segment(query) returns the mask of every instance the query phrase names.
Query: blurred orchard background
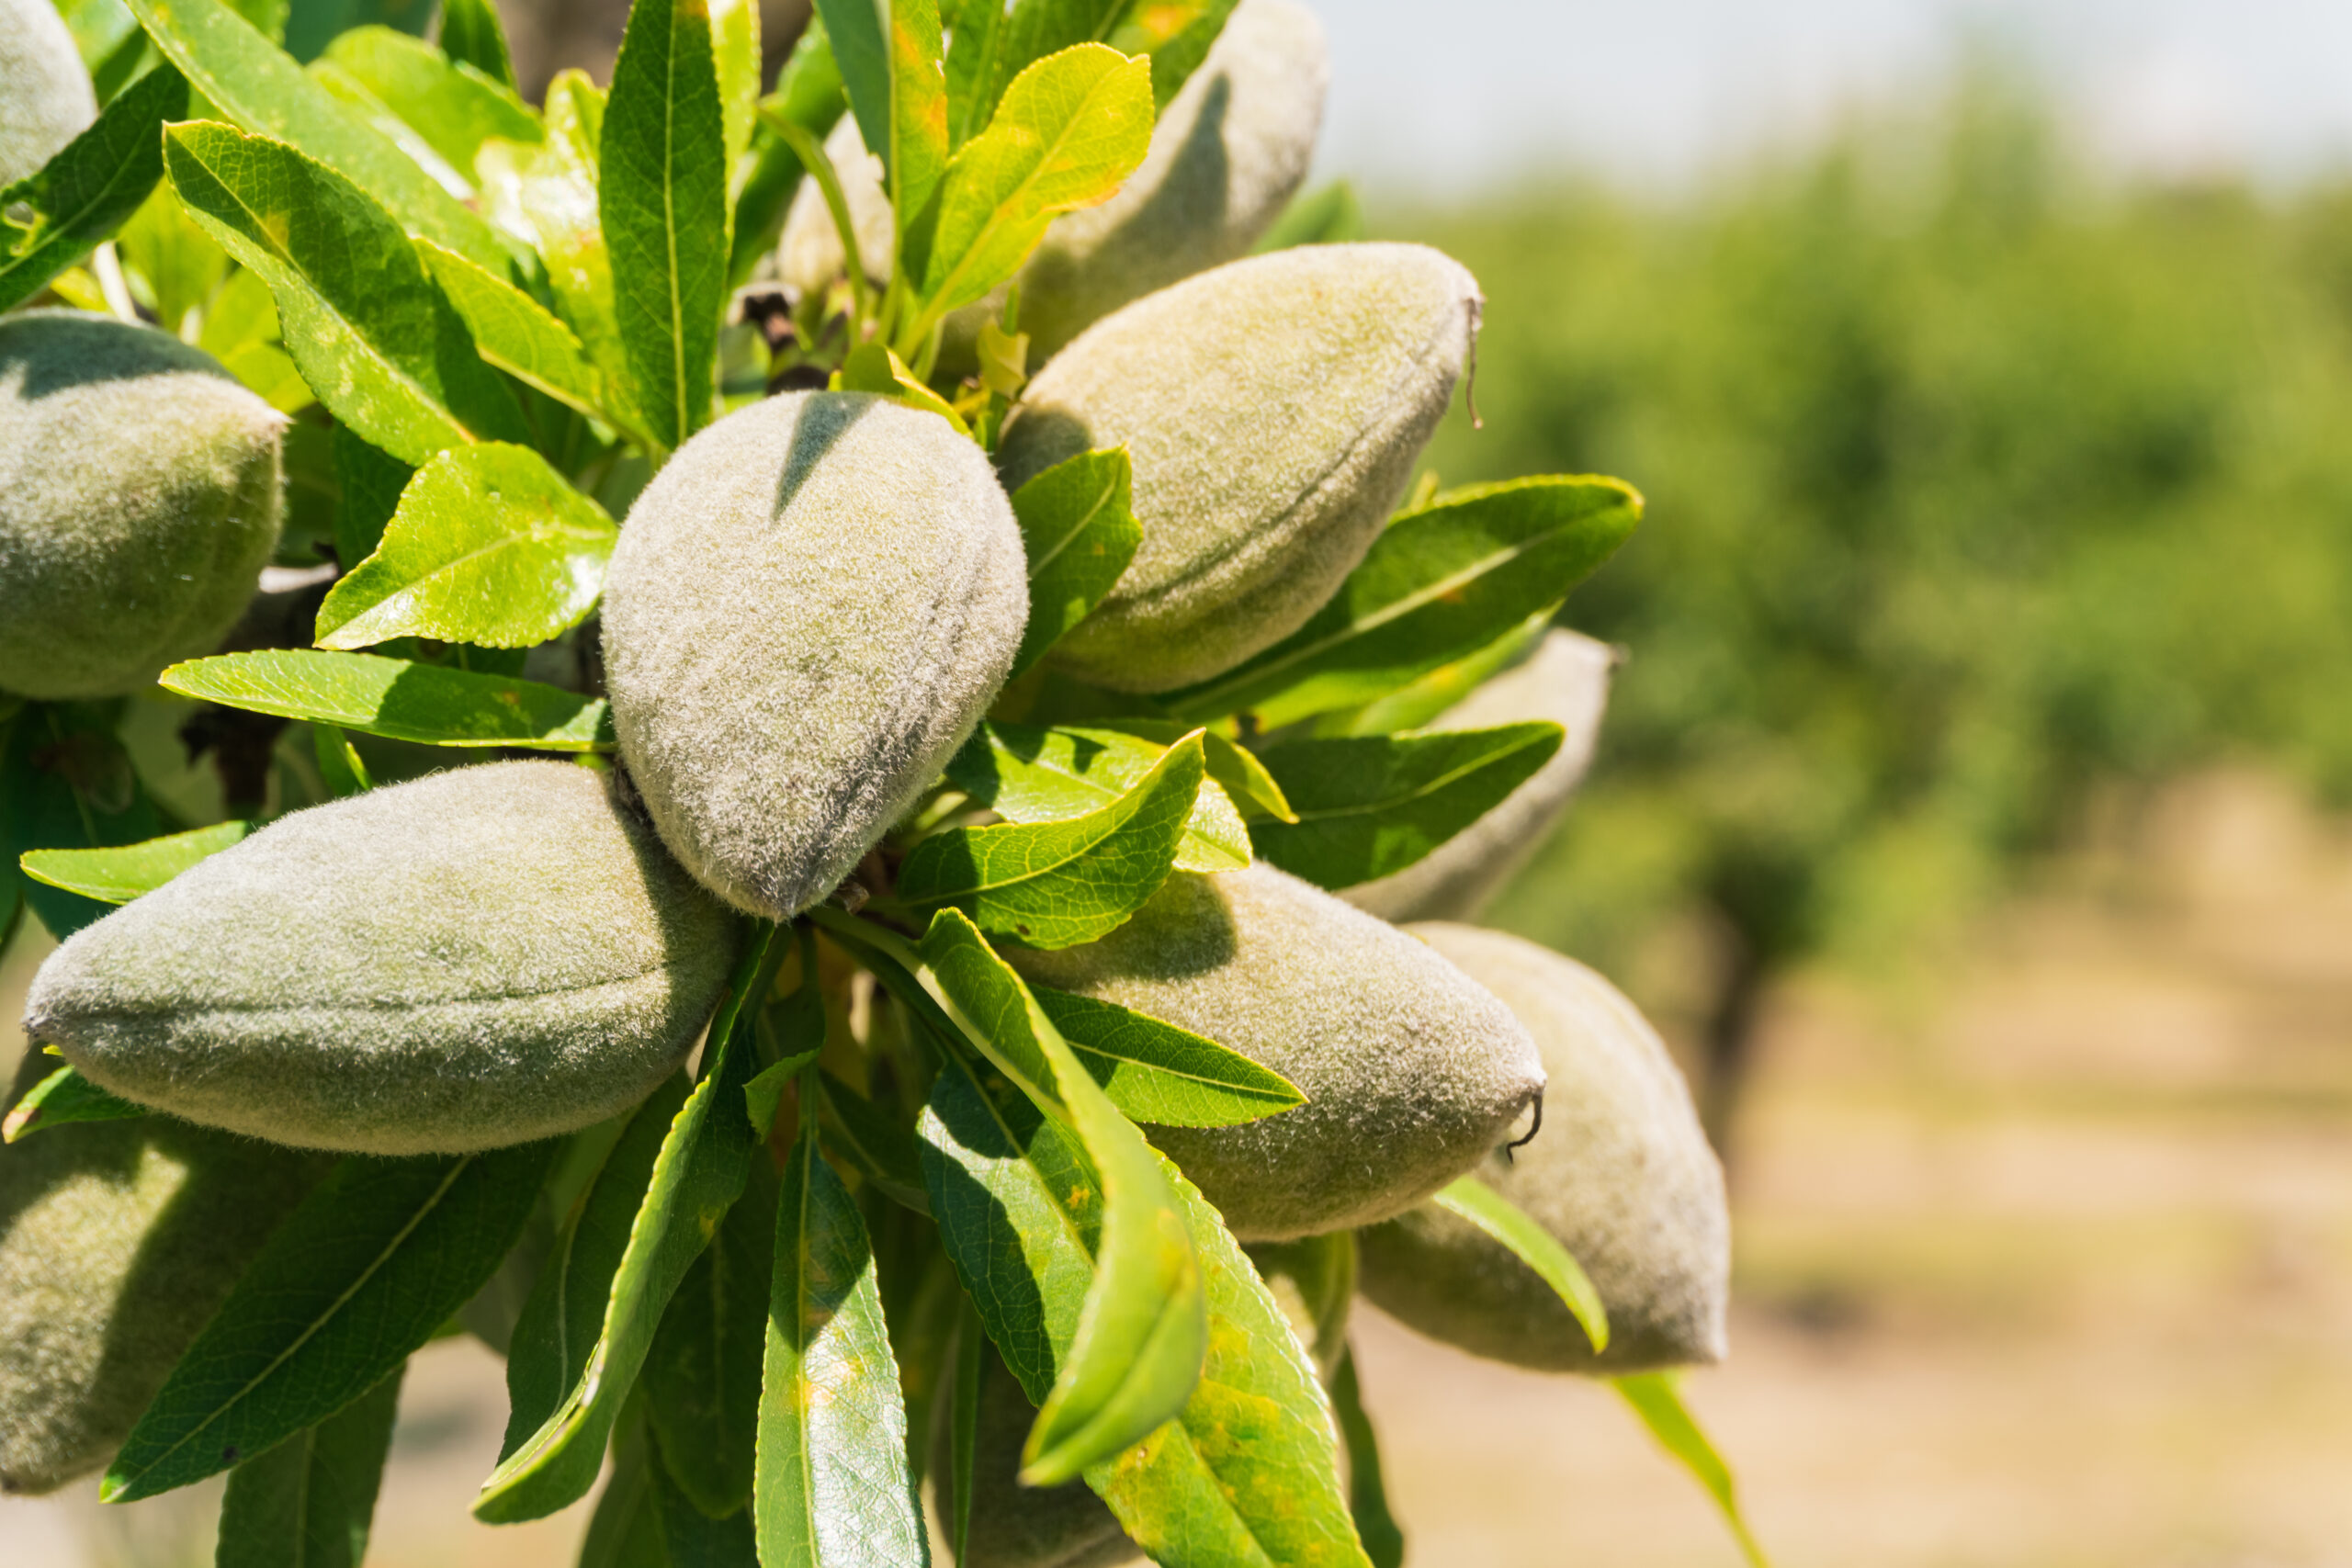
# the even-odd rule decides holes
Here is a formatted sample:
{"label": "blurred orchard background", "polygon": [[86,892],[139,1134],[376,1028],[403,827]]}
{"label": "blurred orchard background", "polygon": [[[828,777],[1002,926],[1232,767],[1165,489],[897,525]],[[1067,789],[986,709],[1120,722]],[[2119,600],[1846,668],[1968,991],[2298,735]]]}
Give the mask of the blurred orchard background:
{"label": "blurred orchard background", "polygon": [[[1458,405],[1430,456],[1446,483],[1552,470],[1620,474],[1650,498],[1646,525],[1563,618],[1628,649],[1588,789],[1498,910],[1497,921],[1599,964],[1652,1010],[1680,1052],[1734,1173],[1737,1258],[1732,1360],[1687,1385],[1736,1468],[1757,1531],[1781,1565],[2289,1568],[2352,1563],[2352,8],[2336,0],[1654,1],[1637,7],[1496,0],[1313,0],[1330,31],[1334,80],[1317,179],[1349,181],[1368,234],[1435,243],[1472,266],[1488,295],[1473,425]],[[1601,1390],[1471,1362],[1374,1320],[1360,1355],[1387,1440],[1391,1491],[1421,1568],[1724,1565],[1738,1559],[1704,1503]],[[493,1532],[462,1517],[503,1419],[494,1365],[454,1342],[418,1362],[369,1562],[445,1568],[567,1562],[578,1518]],[[209,1496],[107,1512],[86,1501],[0,1506],[0,1555],[16,1563],[180,1564]],[[622,0],[501,0],[527,90],[566,63],[605,73]],[[8,1029],[44,939],[31,934],[0,971]],[[772,62],[805,7],[770,0]]]}

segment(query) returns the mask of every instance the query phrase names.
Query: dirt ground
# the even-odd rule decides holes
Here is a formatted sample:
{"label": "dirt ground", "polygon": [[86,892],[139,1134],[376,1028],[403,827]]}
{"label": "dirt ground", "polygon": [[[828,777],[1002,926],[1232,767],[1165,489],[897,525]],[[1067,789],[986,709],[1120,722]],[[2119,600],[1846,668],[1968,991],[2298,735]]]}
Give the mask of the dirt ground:
{"label": "dirt ground", "polygon": [[[1936,962],[1930,980],[1894,996],[1823,976],[1777,998],[1741,1149],[1733,1359],[1689,1380],[1687,1393],[1737,1470],[1757,1532],[1783,1568],[2352,1568],[2352,840],[2260,779],[2217,776],[2178,792],[2125,847],[2078,855]],[[1738,1560],[1702,1495],[1660,1456],[1604,1388],[1509,1371],[1422,1343],[1366,1310],[1358,1333],[1365,1393],[1385,1431],[1391,1492],[1419,1568],[1733,1568]],[[380,1568],[513,1568],[569,1562],[578,1515],[515,1530],[474,1526],[463,1510],[492,1456],[503,1415],[498,1365],[485,1351],[453,1340],[417,1359],[369,1562]],[[0,1563],[146,1568],[209,1562],[205,1495],[104,1511],[85,1497],[0,1503]],[[0,971],[0,1017],[16,1018],[26,953]]]}

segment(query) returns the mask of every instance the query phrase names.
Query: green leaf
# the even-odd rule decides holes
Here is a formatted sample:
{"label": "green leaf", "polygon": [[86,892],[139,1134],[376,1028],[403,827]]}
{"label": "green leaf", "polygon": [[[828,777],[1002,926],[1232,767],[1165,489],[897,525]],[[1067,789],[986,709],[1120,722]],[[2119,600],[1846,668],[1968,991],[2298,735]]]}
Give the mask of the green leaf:
{"label": "green leaf", "polygon": [[548,87],[545,111],[546,141],[537,149],[503,141],[488,144],[477,160],[483,204],[503,228],[529,240],[545,261],[553,305],[598,370],[604,408],[641,443],[646,440],[629,395],[634,375],[617,327],[610,259],[599,215],[599,149],[605,102],[604,94],[579,71],[560,72]]}
{"label": "green leaf", "polygon": [[715,1519],[702,1513],[684,1492],[671,1465],[658,1462],[650,1465],[650,1498],[659,1522],[668,1568],[758,1568],[754,1537],[749,1507]]}
{"label": "green leaf", "polygon": [[283,717],[326,723],[385,738],[452,747],[516,747],[561,751],[611,750],[616,743],[605,702],[541,683],[366,654],[298,649],[266,649],[192,660],[164,670],[158,683],[183,695]]}
{"label": "green leaf", "polygon": [[1238,0],[1134,0],[1122,21],[1106,40],[1125,53],[1148,53],[1152,61],[1152,84],[1156,107],[1163,109],[1205,59]]}
{"label": "green leaf", "polygon": [[173,126],[164,133],[165,163],[176,193],[209,233],[271,286],[288,349],[324,406],[368,441],[406,462],[421,464],[444,448],[481,440],[525,438],[519,412],[507,389],[479,357],[464,325],[391,218],[356,186],[284,144],[205,121]]}
{"label": "green leaf", "polygon": [[775,248],[793,197],[806,170],[792,145],[764,121],[769,113],[796,125],[820,144],[845,108],[841,73],[820,17],[813,14],[779,74],[776,88],[760,102],[761,116],[755,118],[750,169],[743,175],[733,214],[729,284],[733,288],[748,281],[760,261]]}
{"label": "green leaf", "polygon": [[492,138],[534,144],[544,137],[538,118],[510,87],[469,67],[455,64],[435,46],[382,26],[366,26],[345,32],[331,42],[322,58],[346,73],[470,184],[474,180],[475,158],[484,142]]}
{"label": "green leaf", "polygon": [[447,249],[421,241],[416,243],[420,256],[465,324],[481,358],[582,413],[608,419],[599,374],[572,331],[528,295]]}
{"label": "green leaf", "polygon": [[337,581],[318,612],[318,644],[347,650],[409,635],[494,648],[527,648],[545,641],[580,623],[596,604],[618,528],[600,506],[567,483],[537,452],[523,446],[486,443],[443,452],[422,468],[409,485],[377,551]]}
{"label": "green leaf", "polygon": [[927,1215],[928,1197],[923,1186],[915,1144],[910,1131],[869,1099],[848,1088],[829,1073],[819,1074],[820,1144],[828,1156],[854,1169],[864,1179],[879,1187],[893,1201]]}
{"label": "green leaf", "polygon": [[901,866],[895,897],[913,908],[949,904],[971,915],[982,929],[1012,936],[1034,948],[1063,948],[1095,940],[1121,925],[1153,895],[1171,869],[1204,777],[1201,743],[1195,736],[1169,749],[1133,787],[1096,811],[1061,820],[944,830],[919,843]]}
{"label": "green leaf", "polygon": [[375,552],[415,468],[375,447],[340,423],[333,434],[333,464],[339,494],[334,517],[335,549],[340,562],[353,567]]}
{"label": "green leaf", "polygon": [[1131,510],[1131,463],[1125,448],[1084,452],[1041,472],[1018,488],[1012,498],[1028,563],[1030,615],[1012,671],[1012,677],[1023,672],[1089,614],[1122,576],[1141,541],[1143,529]]}
{"label": "green leaf", "polygon": [[361,1568],[392,1434],[403,1370],[398,1369],[356,1403],[232,1471],[222,1503],[215,1568]]}
{"label": "green leaf", "polygon": [[1254,247],[1255,254],[1304,245],[1361,242],[1369,236],[1358,197],[1350,181],[1339,178],[1294,199]]}
{"label": "green leaf", "polygon": [[639,0],[630,11],[604,118],[598,209],[605,243],[611,249],[615,317],[633,381],[633,400],[653,438],[673,450],[711,419],[717,335],[726,295],[729,209],[725,134],[708,9],[697,0]]}
{"label": "green leaf", "polygon": [[436,1332],[492,1275],[520,1233],[560,1143],[547,1141],[467,1156],[398,1159],[347,1157],[277,1232],[164,1383],[116,1456],[100,1486],[101,1501],[124,1503],[185,1485],[262,1453],[365,1395]]}
{"label": "green leaf", "polygon": [[1549,613],[1631,534],[1643,510],[1639,494],[1613,479],[1548,476],[1461,489],[1394,520],[1329,602],[1293,635],[1224,675],[1162,699],[1173,715],[1199,719],[1249,709],[1268,729],[1333,709],[1358,706],[1490,643],[1532,615]]}
{"label": "green leaf", "polygon": [[612,1427],[643,1365],[664,1307],[747,1181],[753,1139],[741,1089],[756,1066],[747,1000],[764,997],[786,944],[775,942],[772,925],[745,952],[710,1027],[706,1056],[716,1057],[668,1129],[611,1286],[597,1341],[563,1400],[525,1440],[509,1446],[472,1506],[476,1517],[492,1524],[543,1517],[578,1499],[594,1484]]}
{"label": "green leaf", "polygon": [[840,374],[841,389],[869,392],[888,397],[907,406],[937,414],[947,421],[958,434],[969,436],[972,432],[961,414],[910,370],[894,351],[878,343],[866,343],[854,347],[844,358]]}
{"label": "green leaf", "polygon": [[646,1414],[668,1472],[695,1510],[713,1520],[741,1511],[752,1498],[763,1361],[776,1227],[775,1184],[764,1160],[755,1160],[744,1195],[728,1212],[712,1242],[691,1265],[662,1314],[640,1378]]}
{"label": "green leaf", "polygon": [[[982,130],[1016,66],[1004,61],[1010,40],[1005,5],[999,1],[962,6],[952,17],[944,62],[950,155]],[[966,1495],[959,1489],[956,1494],[960,1502]]]}
{"label": "green leaf", "polygon": [[[28,704],[0,734],[0,894],[16,889],[50,933],[60,941],[109,913],[110,905],[29,879],[19,869],[20,859],[29,852],[139,844],[156,836],[160,819],[114,729],[118,712],[112,705]],[[0,906],[0,924],[10,911]]]}
{"label": "green leaf", "polygon": [[1610,1334],[1605,1307],[1599,1293],[1577,1262],[1547,1231],[1489,1186],[1467,1175],[1438,1192],[1431,1201],[1440,1208],[1468,1222],[1528,1265],[1555,1292],[1586,1334],[1596,1355],[1607,1348]]}
{"label": "green leaf", "polygon": [[[1011,1058],[1042,1057],[1089,1172],[1087,1233],[1080,1250],[1091,1256],[1090,1278],[1057,1349],[1051,1386],[1032,1393],[1041,1408],[1024,1446],[1021,1479],[1029,1485],[1058,1484],[1143,1439],[1184,1406],[1199,1378],[1209,1335],[1200,1262],[1164,1163],[1096,1086],[1015,974],[989,947],[978,929],[954,910],[942,910],[921,948],[955,1012]],[[951,1195],[965,1206],[951,1212],[944,1165],[926,1159],[926,1179],[943,1232],[957,1229],[967,1246],[948,1245],[969,1292],[987,1290],[988,1262],[971,1245],[986,1245],[986,1221],[972,1213],[968,1191]],[[1072,1241],[1080,1220],[1069,1212],[1057,1216],[1057,1241]]]}
{"label": "green leaf", "polygon": [[501,1454],[513,1452],[557,1411],[583,1375],[599,1343],[615,1277],[618,1272],[664,1140],[691,1090],[682,1073],[666,1079],[628,1118],[619,1136],[607,1147],[568,1213],[514,1324],[505,1368],[510,1410]]}
{"label": "green leaf", "polygon": [[1200,1127],[1238,1124],[1305,1104],[1306,1097],[1283,1076],[1220,1044],[1150,1015],[1102,1000],[1069,994],[1032,983],[1035,1001],[1114,1106],[1132,1120],[1161,1125]]}
{"label": "green leaf", "polygon": [[766,1568],[903,1568],[930,1561],[922,1512],[907,1461],[907,1420],[868,1236],[858,1208],[805,1128],[785,1165],[774,1236],[774,1271],[765,1325],[765,1357],[759,1411],[758,1480],[754,1510],[760,1562]]}
{"label": "green leaf", "polygon": [[[423,0],[291,0],[284,29],[286,51],[299,62],[308,63],[319,58],[336,36],[355,28],[372,25],[390,26],[411,36],[422,38],[428,31],[435,7]],[[232,0],[232,4],[243,6],[248,0]]]}
{"label": "green leaf", "polygon": [[708,0],[714,62],[719,95],[730,215],[739,176],[752,142],[761,89],[762,65],[761,20],[758,0]]}
{"label": "green leaf", "polygon": [[1441,717],[1487,681],[1531,653],[1550,629],[1553,617],[1548,610],[1535,614],[1490,644],[1430,671],[1359,708],[1330,711],[1313,720],[1309,732],[1319,737],[1377,735],[1419,728]]}
{"label": "green leaf", "polygon": [[902,233],[931,197],[948,162],[945,84],[942,30],[936,0],[816,0],[815,13],[824,22],[843,82],[845,94],[867,150],[882,159],[887,186]]}
{"label": "green leaf", "polygon": [[513,263],[516,253],[484,221],[235,13],[217,0],[125,0],[158,47],[221,115],[240,128],[299,148],[381,204],[402,230],[433,240],[490,269],[503,270]]}
{"label": "green leaf", "polygon": [[1013,79],[988,128],[956,153],[928,208],[907,228],[905,253],[909,280],[922,304],[899,341],[919,343],[940,317],[981,299],[1016,273],[1057,213],[1099,203],[1113,195],[1148,151],[1153,122],[1148,61],[1091,43],[1077,45],[1028,65]]}
{"label": "green leaf", "polygon": [[442,0],[438,43],[451,62],[472,67],[486,78],[511,90],[517,86],[506,35],[492,0]]}
{"label": "green leaf", "polygon": [[232,820],[120,847],[41,850],[24,853],[19,863],[24,874],[37,882],[108,904],[124,904],[160,886],[200,861],[242,840],[254,828],[249,822]]}
{"label": "green leaf", "polygon": [[[1070,819],[1107,808],[1135,790],[1167,756],[1170,746],[1118,730],[1072,728],[1042,728],[986,720],[946,765],[947,778],[974,799],[1013,823],[1034,824]],[[1204,778],[1182,829],[1173,863],[1177,870],[1213,874],[1245,869],[1252,857],[1250,834],[1225,788]]]}
{"label": "green leaf", "polygon": [[1619,1377],[1611,1381],[1664,1449],[1695,1477],[1713,1498],[1751,1568],[1769,1568],[1768,1559],[1747,1524],[1737,1500],[1736,1481],[1729,1468],[1681,1399],[1678,1378],[1668,1371]]}
{"label": "green leaf", "polygon": [[1261,755],[1298,817],[1295,823],[1260,823],[1252,833],[1261,859],[1322,887],[1340,888],[1386,876],[1418,861],[1498,804],[1549,761],[1566,739],[1561,726],[1547,722],[1417,735],[1296,740],[1271,748]]}
{"label": "green leaf", "polygon": [[314,759],[331,796],[342,798],[363,793],[373,786],[366,765],[344,730],[334,725],[314,723],[310,726],[312,737]]}
{"label": "green leaf", "polygon": [[12,1144],[34,1132],[80,1122],[137,1119],[150,1114],[149,1108],[118,1098],[81,1077],[74,1068],[65,1066],[43,1077],[0,1120],[0,1141]]}
{"label": "green leaf", "polygon": [[[1245,1247],[1258,1271],[1290,1312],[1294,1331],[1328,1382],[1347,1351],[1346,1333],[1358,1277],[1358,1252],[1354,1232],[1341,1229],[1282,1243],[1261,1243]],[[1295,1308],[1287,1296],[1296,1296]]]}
{"label": "green leaf", "polygon": [[1363,1405],[1356,1365],[1351,1349],[1343,1356],[1330,1387],[1339,1426],[1349,1458],[1349,1499],[1351,1517],[1373,1568],[1403,1568],[1406,1542],[1388,1504],[1375,1431]]}
{"label": "green leaf", "polygon": [[643,1421],[633,1416],[623,1421],[613,1441],[611,1473],[598,1499],[582,1545],[578,1568],[673,1568],[655,1491],[661,1465]]}
{"label": "green leaf", "polygon": [[[1175,1418],[1137,1447],[1089,1469],[1086,1478],[1152,1560],[1167,1568],[1223,1568],[1234,1562],[1362,1564],[1337,1475],[1331,1417],[1311,1365],[1274,1300],[1211,1208],[1170,1164],[1153,1155],[1190,1230],[1204,1272],[1210,1327],[1200,1382]],[[1002,1357],[1033,1401],[1043,1397],[1069,1357],[1080,1302],[1089,1283],[1102,1209],[1095,1175],[1073,1137],[1019,1096],[984,1087],[954,1061],[942,1071],[919,1129],[943,1241]]]}
{"label": "green leaf", "polygon": [[98,118],[34,172],[0,189],[0,310],[29,298],[96,244],[111,235],[150,196],[162,174],[161,126],[185,116],[187,101],[187,82],[175,71],[165,65],[147,74],[105,107]]}
{"label": "green leaf", "polygon": [[[1254,752],[1213,729],[1204,736],[1208,776],[1219,784],[1248,822],[1271,817],[1287,823],[1297,819],[1277,783]],[[1191,728],[1179,721],[1123,717],[1105,721],[1106,728],[1163,744],[1170,744]]]}

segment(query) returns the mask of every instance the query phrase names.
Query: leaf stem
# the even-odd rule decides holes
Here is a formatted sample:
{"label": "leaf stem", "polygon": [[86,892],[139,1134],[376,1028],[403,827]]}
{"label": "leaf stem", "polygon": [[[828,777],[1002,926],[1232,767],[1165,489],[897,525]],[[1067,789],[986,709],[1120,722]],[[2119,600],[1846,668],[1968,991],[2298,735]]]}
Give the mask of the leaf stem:
{"label": "leaf stem", "polygon": [[837,173],[822,145],[810,132],[771,106],[762,103],[757,111],[763,121],[788,146],[818,185],[842,245],[857,319],[852,333],[853,344],[858,340],[859,329],[873,319],[874,310],[870,284],[864,265],[846,198]]}

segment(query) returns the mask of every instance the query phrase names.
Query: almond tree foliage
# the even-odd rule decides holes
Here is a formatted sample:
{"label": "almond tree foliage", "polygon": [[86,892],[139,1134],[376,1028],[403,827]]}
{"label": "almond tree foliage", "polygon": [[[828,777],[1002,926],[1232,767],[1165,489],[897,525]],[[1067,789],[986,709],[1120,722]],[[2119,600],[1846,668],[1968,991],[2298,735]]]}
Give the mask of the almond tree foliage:
{"label": "almond tree foliage", "polygon": [[1749,170],[1672,206],[1588,186],[1529,191],[1401,225],[1471,262],[1495,299],[1479,366],[1483,434],[1450,421],[1431,450],[1450,481],[1551,465],[1643,474],[1654,518],[1575,606],[1580,626],[1627,648],[1599,760],[1576,814],[1496,912],[1502,923],[1623,971],[1661,922],[1701,911],[1727,951],[1706,1022],[1710,1131],[1728,1134],[1762,991],[1793,967],[1825,957],[1878,974],[1919,961],[1945,921],[1981,906],[2080,827],[2094,798],[2130,800],[2193,767],[2255,757],[2339,802],[2352,776],[2342,693],[2352,673],[2352,592],[2342,186],[2264,197],[2227,178],[2168,185],[2096,175],[2067,156],[2047,105],[1996,61],[1975,61],[1928,115],[1866,117],[1811,155]]}
{"label": "almond tree foliage", "polygon": [[[582,1561],[605,1564],[927,1562],[921,1488],[939,1452],[961,1484],[939,1492],[951,1540],[968,1529],[988,1370],[1001,1358],[1023,1396],[1021,1483],[1089,1486],[1164,1564],[1398,1562],[1403,1550],[1344,1339],[1354,1240],[1329,1232],[1281,1263],[1248,1250],[1140,1126],[1239,1127],[1299,1107],[1298,1088],[1229,1047],[1148,1014],[1035,985],[1008,956],[1084,946],[1121,929],[1170,879],[1270,863],[1332,890],[1395,874],[1464,829],[1559,749],[1556,724],[1442,739],[1410,732],[1518,650],[1633,528],[1640,499],[1615,480],[1549,476],[1415,498],[1300,633],[1214,680],[1155,697],[1085,687],[1046,659],[1113,590],[1144,538],[1125,447],[1080,452],[1013,491],[1032,609],[993,715],[823,901],[748,928],[686,1072],[584,1130],[454,1154],[343,1156],[274,1231],[108,1461],[99,1495],[124,1503],[229,1472],[219,1561],[348,1564],[362,1552],[405,1359],[439,1334],[471,1331],[506,1357],[513,1416],[473,1511],[492,1524],[546,1517],[602,1487]],[[201,348],[285,415],[286,525],[273,572],[220,652],[171,665],[155,692],[88,702],[0,696],[0,919],[72,936],[316,806],[513,757],[568,758],[629,790],[596,642],[605,576],[634,501],[699,431],[794,389],[872,393],[990,457],[1031,378],[1014,279],[1055,216],[1106,200],[1145,159],[1154,122],[1220,34],[1230,2],[829,0],[769,83],[752,6],[638,0],[607,91],[571,72],[526,102],[487,0],[447,0],[435,29],[360,1],[85,0],[64,8],[102,105],[96,122],[0,197],[0,310],[29,304],[141,321]],[[803,178],[854,235],[827,136],[848,115],[879,161],[890,249],[794,298],[757,281]],[[1609,1333],[1594,1287],[1558,1241],[1465,1170],[1439,1198],[1549,1283],[1597,1350]],[[62,1066],[38,1077],[7,1117],[21,1148],[167,1114]],[[1727,1472],[1662,1373],[1622,1378],[1627,1404],[1713,1493],[1746,1543]],[[1349,220],[1344,193],[1303,201],[1270,243],[1327,238]],[[971,366],[949,367],[950,329],[978,311]]]}

